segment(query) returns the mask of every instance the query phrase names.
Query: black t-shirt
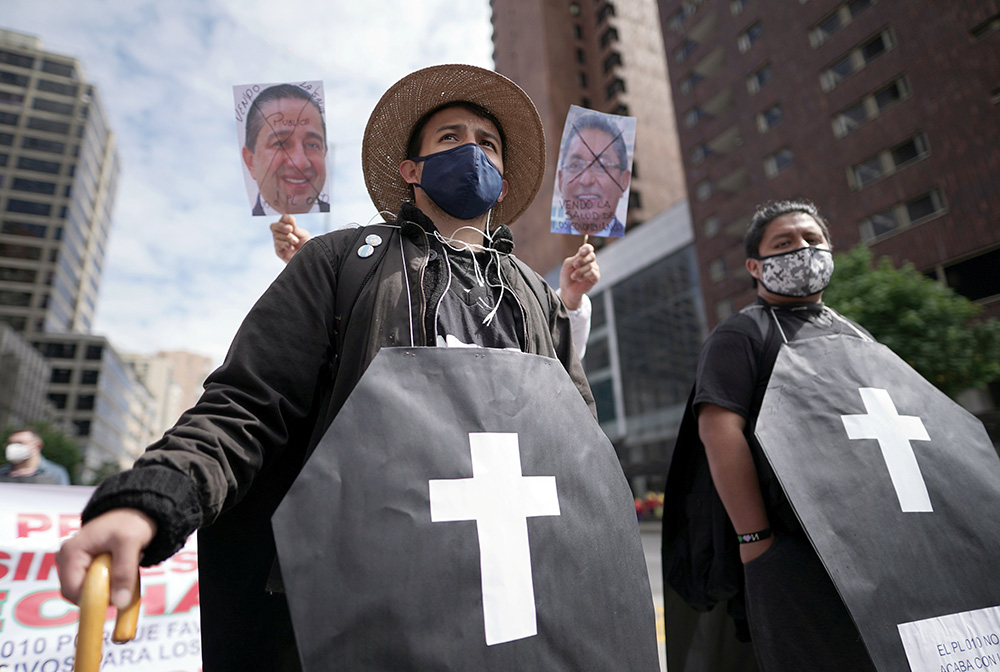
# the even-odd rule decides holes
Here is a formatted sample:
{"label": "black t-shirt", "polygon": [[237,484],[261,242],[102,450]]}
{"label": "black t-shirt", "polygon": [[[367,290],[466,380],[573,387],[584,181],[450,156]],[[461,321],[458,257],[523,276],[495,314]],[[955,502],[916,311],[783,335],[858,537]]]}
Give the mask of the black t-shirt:
{"label": "black t-shirt", "polygon": [[[790,341],[835,334],[858,337],[858,333],[848,322],[821,303],[807,303],[769,306],[759,298],[757,303],[729,317],[717,326],[707,339],[700,356],[696,378],[693,402],[696,412],[700,404],[711,403],[741,415],[747,421],[744,432],[754,457],[761,489],[772,525],[775,529],[791,532],[801,529],[753,434],[766,386],[772,372],[783,336]],[[781,330],[776,330],[775,317]]]}
{"label": "black t-shirt", "polygon": [[[437,306],[436,345],[452,347],[473,346],[506,349],[524,350],[521,310],[511,288],[501,288],[496,262],[492,259],[493,253],[484,252],[476,253],[448,249],[446,254],[450,272],[450,281]],[[489,324],[484,323],[498,302],[499,307]]]}

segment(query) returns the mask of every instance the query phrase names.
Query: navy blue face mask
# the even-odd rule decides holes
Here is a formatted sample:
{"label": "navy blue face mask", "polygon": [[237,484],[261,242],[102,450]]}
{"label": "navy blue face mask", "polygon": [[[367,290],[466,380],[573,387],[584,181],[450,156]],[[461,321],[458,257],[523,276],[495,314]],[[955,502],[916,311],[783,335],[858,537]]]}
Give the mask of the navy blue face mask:
{"label": "navy blue face mask", "polygon": [[473,219],[485,213],[497,203],[503,188],[503,176],[479,146],[473,143],[466,143],[451,149],[420,157],[413,157],[412,161],[424,163],[420,183],[414,184],[422,189],[438,207],[455,218],[464,220]]}

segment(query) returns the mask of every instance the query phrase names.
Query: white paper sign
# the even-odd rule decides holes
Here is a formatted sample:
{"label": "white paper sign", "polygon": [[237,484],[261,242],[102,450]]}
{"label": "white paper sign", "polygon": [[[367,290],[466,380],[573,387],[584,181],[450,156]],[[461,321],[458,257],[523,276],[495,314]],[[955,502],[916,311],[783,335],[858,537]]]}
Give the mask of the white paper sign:
{"label": "white paper sign", "polygon": [[941,616],[897,625],[912,672],[960,672],[995,668],[1000,669],[1000,605],[989,608]]}
{"label": "white paper sign", "polygon": [[[1,483],[0,488],[0,672],[72,672],[74,663],[78,608],[61,598],[54,556],[63,539],[80,529],[80,513],[93,491],[93,487],[33,485]],[[142,602],[136,638],[127,644],[110,644],[114,619],[106,621],[101,669],[119,672],[198,672],[202,669],[196,538],[192,536],[182,550],[160,565],[142,570]]]}

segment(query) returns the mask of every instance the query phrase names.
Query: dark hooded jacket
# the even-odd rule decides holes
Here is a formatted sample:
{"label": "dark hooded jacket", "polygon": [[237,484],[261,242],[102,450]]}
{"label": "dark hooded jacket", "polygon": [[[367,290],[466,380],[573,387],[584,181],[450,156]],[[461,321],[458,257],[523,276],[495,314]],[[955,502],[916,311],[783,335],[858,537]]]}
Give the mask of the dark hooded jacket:
{"label": "dark hooded jacket", "polygon": [[[425,276],[430,255],[443,253],[429,218],[412,206],[404,205],[397,219],[400,227],[374,226],[387,247],[366,273],[349,316],[336,303],[339,272],[348,255],[356,255],[367,231],[343,230],[316,237],[303,246],[247,315],[222,366],[208,377],[202,398],[128,470],[102,483],[82,513],[85,522],[113,508],[127,506],[143,510],[158,523],[157,535],[144,553],[143,566],[159,563],[178,550],[193,531],[198,531],[204,670],[297,669],[298,663],[288,612],[277,569],[270,517],[380,347],[435,345],[434,310],[446,279]],[[506,285],[517,298],[526,352],[560,359],[593,411],[593,398],[571,341],[568,314],[557,296],[543,283],[548,308],[542,307],[523,271],[523,263],[501,254],[500,268]]]}

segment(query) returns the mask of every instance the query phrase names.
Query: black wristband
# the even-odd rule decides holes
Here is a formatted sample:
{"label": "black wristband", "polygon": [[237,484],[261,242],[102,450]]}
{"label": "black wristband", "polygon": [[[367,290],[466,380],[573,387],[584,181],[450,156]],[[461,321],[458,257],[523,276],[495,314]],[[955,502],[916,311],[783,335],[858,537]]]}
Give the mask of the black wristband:
{"label": "black wristband", "polygon": [[771,528],[766,528],[757,532],[742,534],[737,534],[737,539],[739,544],[751,543],[763,540],[771,537]]}

